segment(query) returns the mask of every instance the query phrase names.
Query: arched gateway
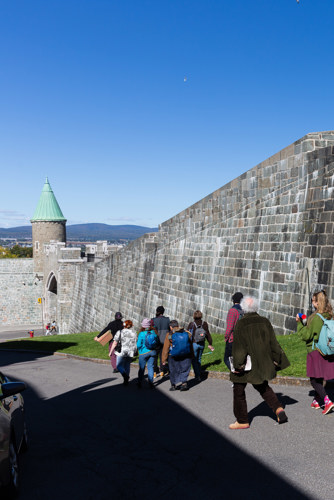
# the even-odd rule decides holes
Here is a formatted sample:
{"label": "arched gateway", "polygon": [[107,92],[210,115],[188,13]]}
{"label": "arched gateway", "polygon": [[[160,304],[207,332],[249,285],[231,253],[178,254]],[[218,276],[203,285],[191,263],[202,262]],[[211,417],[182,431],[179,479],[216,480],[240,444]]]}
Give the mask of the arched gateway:
{"label": "arched gateway", "polygon": [[56,275],[51,271],[46,282],[45,297],[44,320],[46,324],[55,321],[57,322],[57,282]]}

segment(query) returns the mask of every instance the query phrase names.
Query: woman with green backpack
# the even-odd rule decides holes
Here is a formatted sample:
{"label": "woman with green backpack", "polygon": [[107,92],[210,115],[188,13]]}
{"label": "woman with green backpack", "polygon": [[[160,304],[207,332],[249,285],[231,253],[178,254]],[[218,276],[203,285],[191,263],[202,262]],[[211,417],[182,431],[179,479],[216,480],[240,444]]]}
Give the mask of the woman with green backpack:
{"label": "woman with green backpack", "polygon": [[322,412],[325,416],[334,409],[334,404],[329,398],[323,385],[323,381],[334,379],[334,355],[328,356],[324,356],[315,346],[319,339],[320,333],[324,323],[322,319],[329,320],[333,318],[333,312],[332,307],[328,299],[325,291],[321,291],[313,294],[312,299],[312,304],[315,310],[308,319],[304,326],[298,313],[296,317],[297,325],[297,332],[302,340],[306,343],[307,353],[307,376],[310,377],[310,382],[315,392],[315,396],[310,407],[315,409],[319,409],[324,401],[324,408]]}

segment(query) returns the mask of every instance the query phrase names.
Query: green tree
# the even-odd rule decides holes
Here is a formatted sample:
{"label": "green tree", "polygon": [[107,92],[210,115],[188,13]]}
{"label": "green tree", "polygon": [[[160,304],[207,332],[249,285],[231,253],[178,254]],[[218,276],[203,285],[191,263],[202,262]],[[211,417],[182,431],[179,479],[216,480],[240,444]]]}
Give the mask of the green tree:
{"label": "green tree", "polygon": [[12,254],[11,253],[10,249],[5,247],[0,246],[0,258],[14,258]]}
{"label": "green tree", "polygon": [[22,247],[18,245],[14,245],[12,248],[0,247],[0,258],[32,258],[33,250],[32,252],[32,247]]}

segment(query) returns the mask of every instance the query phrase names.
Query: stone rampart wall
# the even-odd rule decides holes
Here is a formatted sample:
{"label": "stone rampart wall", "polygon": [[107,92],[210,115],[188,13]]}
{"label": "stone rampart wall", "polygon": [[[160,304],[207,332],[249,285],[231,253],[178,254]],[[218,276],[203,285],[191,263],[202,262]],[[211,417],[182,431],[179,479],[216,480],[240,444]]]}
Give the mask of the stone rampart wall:
{"label": "stone rampart wall", "polygon": [[0,323],[2,326],[9,325],[34,325],[42,323],[42,305],[38,303],[38,298],[42,296],[42,282],[35,278],[33,259],[0,259]]}
{"label": "stone rampart wall", "polygon": [[62,243],[52,243],[44,246],[43,281],[36,282],[32,259],[0,260],[0,324],[21,324],[38,323],[41,317],[41,307],[36,300],[42,295],[45,310],[56,317],[61,333],[101,330],[118,309],[138,327],[143,317],[153,317],[157,305],[164,305],[169,316],[188,324],[195,309],[201,309],[213,332],[224,333],[226,315],[231,303],[231,295],[236,291],[253,294],[260,299],[261,307],[260,312],[271,320],[277,333],[286,334],[295,330],[295,313],[308,310],[310,293],[316,289],[326,288],[330,297],[334,299],[333,245],[334,241],[334,132],[309,134],[162,224],[158,233],[147,234],[122,249],[115,249],[107,258],[102,255],[92,263],[81,259],[80,249],[65,248]]}
{"label": "stone rampart wall", "polygon": [[93,331],[101,329],[115,311],[120,310],[138,326],[143,316],[153,316],[157,306],[163,304],[167,314],[187,324],[195,309],[201,309],[213,332],[224,333],[226,315],[231,303],[231,295],[236,291],[256,295],[261,301],[261,313],[270,318],[278,334],[287,334],[295,329],[295,316],[298,311],[306,311],[309,306],[309,293],[315,289],[325,287],[334,299],[333,277],[334,171],[334,132],[323,132],[306,136],[161,225],[159,232],[152,235],[146,235],[100,262],[76,265],[72,283],[72,300],[67,327],[69,331]]}

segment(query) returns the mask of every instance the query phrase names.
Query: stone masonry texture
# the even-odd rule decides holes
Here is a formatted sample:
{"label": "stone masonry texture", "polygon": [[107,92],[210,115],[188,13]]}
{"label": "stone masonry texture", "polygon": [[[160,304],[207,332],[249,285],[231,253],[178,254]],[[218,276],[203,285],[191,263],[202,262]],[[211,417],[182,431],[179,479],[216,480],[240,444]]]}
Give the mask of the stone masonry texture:
{"label": "stone masonry texture", "polygon": [[33,221],[32,224],[32,236],[33,248],[35,267],[35,272],[42,272],[43,268],[43,252],[44,244],[48,244],[51,240],[55,240],[61,242],[66,242],[66,226],[65,221]]}
{"label": "stone masonry texture", "polygon": [[126,319],[132,319],[137,329],[143,317],[153,317],[157,306],[164,305],[167,315],[187,325],[196,309],[200,309],[212,332],[224,333],[227,312],[231,305],[231,297],[236,290],[260,298],[260,313],[270,319],[277,334],[288,334],[296,330],[295,316],[297,312],[309,313],[311,292],[325,288],[330,298],[334,298],[333,250],[334,236],[334,131],[309,134],[253,168],[162,224],[158,233],[147,234],[121,249],[113,249],[108,253],[104,251],[90,262],[81,257],[80,249],[66,248],[64,243],[52,242],[43,245],[43,299],[45,307],[45,318],[51,319],[55,315],[61,333],[69,333],[101,330],[119,309]]}
{"label": "stone masonry texture", "polygon": [[190,321],[194,310],[201,309],[213,332],[223,333],[232,294],[237,291],[254,295],[260,299],[260,313],[270,318],[277,334],[288,334],[295,330],[295,317],[297,312],[308,312],[310,293],[323,288],[334,298],[333,278],[334,174],[334,131],[309,134],[162,224],[156,234],[147,234],[99,262],[67,264],[73,270],[62,268],[66,301],[66,331],[72,332],[101,330],[117,310],[121,310],[124,316],[133,320],[138,328],[143,317],[153,317],[157,305],[164,305],[167,315],[186,324]]}
{"label": "stone masonry texture", "polygon": [[35,278],[33,259],[0,259],[0,325],[31,325],[42,324],[42,304],[38,302],[38,298],[42,298],[42,282]]}

